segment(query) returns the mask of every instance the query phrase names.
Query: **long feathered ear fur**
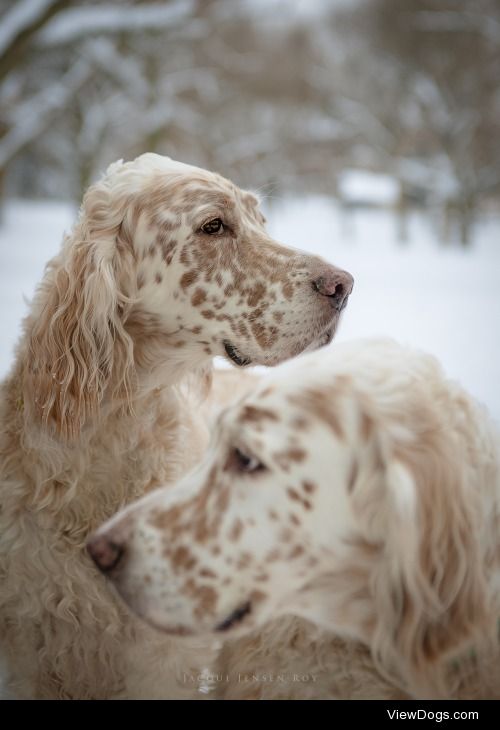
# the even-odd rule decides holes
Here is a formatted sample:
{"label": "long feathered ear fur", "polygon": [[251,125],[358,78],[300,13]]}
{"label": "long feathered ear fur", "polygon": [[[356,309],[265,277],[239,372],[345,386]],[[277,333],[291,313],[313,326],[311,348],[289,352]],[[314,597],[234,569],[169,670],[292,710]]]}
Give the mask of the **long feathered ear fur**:
{"label": "long feathered ear fur", "polygon": [[133,294],[131,272],[133,252],[124,230],[127,201],[113,193],[109,178],[105,178],[86,192],[78,221],[70,235],[66,236],[61,253],[49,263],[47,271],[34,302],[34,313],[28,320],[27,330],[29,346],[24,369],[24,408],[31,406],[36,417],[66,440],[75,438],[90,419],[97,417],[105,393],[111,388],[114,398],[128,398],[133,376],[133,344],[123,325]]}
{"label": "long feathered ear fur", "polygon": [[479,533],[481,524],[479,494],[466,480],[461,453],[448,429],[430,429],[425,439],[425,415],[418,427],[423,429],[418,444],[393,441],[381,447],[384,476],[383,510],[386,516],[383,555],[372,576],[376,623],[373,635],[372,651],[379,668],[401,686],[401,679],[413,695],[430,698],[451,697],[461,680],[461,673],[470,672],[475,659],[495,636],[497,620],[489,595]]}

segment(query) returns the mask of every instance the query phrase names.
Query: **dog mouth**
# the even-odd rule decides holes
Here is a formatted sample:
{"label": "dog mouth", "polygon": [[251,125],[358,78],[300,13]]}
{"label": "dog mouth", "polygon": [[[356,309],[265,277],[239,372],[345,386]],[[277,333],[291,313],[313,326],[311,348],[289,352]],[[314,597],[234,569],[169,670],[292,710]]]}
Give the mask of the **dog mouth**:
{"label": "dog mouth", "polygon": [[[323,324],[324,329],[320,330],[320,334],[315,337],[309,344],[301,349],[300,352],[306,352],[315,350],[331,343],[335,335],[340,315],[340,311],[335,309],[335,316],[329,317],[327,323]],[[223,346],[228,359],[234,364],[239,367],[244,367],[252,364],[252,359],[241,352],[233,343],[228,340],[223,340]],[[268,361],[260,363],[269,365],[277,362],[281,362],[283,358],[280,358],[272,362]]]}
{"label": "dog mouth", "polygon": [[251,364],[251,359],[241,354],[235,346],[227,340],[224,340],[223,345],[226,353],[229,359],[237,366],[242,367]]}
{"label": "dog mouth", "polygon": [[322,347],[331,343],[333,340],[336,330],[336,324],[327,329],[327,331],[321,336],[319,347]]}
{"label": "dog mouth", "polygon": [[341,312],[347,307],[349,299],[349,295],[347,296],[346,296],[342,303],[342,305],[336,310],[340,313]]}
{"label": "dog mouth", "polygon": [[227,631],[237,625],[241,623],[246,616],[251,612],[251,603],[248,601],[238,607],[234,610],[220,623],[214,629],[219,632],[223,632]]}
{"label": "dog mouth", "polygon": [[305,352],[311,352],[326,346],[330,344],[333,340],[336,332],[337,324],[337,320],[329,326],[318,336],[314,339],[304,351]]}

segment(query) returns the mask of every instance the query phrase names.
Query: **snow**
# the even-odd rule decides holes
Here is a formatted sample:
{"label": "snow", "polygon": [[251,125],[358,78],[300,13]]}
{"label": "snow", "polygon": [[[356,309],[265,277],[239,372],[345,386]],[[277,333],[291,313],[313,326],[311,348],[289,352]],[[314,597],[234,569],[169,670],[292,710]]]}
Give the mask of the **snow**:
{"label": "snow", "polygon": [[277,239],[299,248],[318,253],[355,276],[355,285],[336,341],[368,336],[390,336],[402,342],[433,353],[442,363],[449,376],[458,381],[487,406],[496,419],[500,418],[500,219],[493,217],[481,221],[477,226],[475,244],[470,249],[440,244],[428,218],[416,213],[410,216],[407,244],[398,243],[396,218],[386,210],[354,210],[344,214],[323,198],[290,200],[273,208],[268,214],[269,229]]}
{"label": "snow", "polygon": [[399,187],[397,181],[388,175],[373,173],[363,170],[345,170],[339,175],[338,184],[339,195],[344,203],[363,205],[384,206],[392,206],[397,203],[399,196]]}
{"label": "snow", "polygon": [[[391,336],[403,342],[434,353],[442,363],[449,375],[458,380],[473,394],[487,405],[495,418],[500,419],[500,389],[497,384],[500,362],[500,218],[488,218],[478,223],[474,247],[465,250],[456,245],[441,246],[437,241],[429,220],[418,213],[410,217],[407,244],[398,244],[396,219],[386,210],[354,210],[347,213],[336,207],[327,198],[316,197],[307,199],[288,199],[265,206],[270,234],[282,242],[323,256],[340,267],[348,269],[355,276],[355,287],[337,337],[337,341],[368,336]],[[71,226],[76,211],[64,203],[40,203],[12,201],[6,205],[3,225],[0,229],[0,325],[2,336],[0,343],[0,378],[5,375],[12,360],[12,351],[20,330],[20,319],[26,311],[23,296],[31,297],[47,261],[59,248],[63,231]]]}

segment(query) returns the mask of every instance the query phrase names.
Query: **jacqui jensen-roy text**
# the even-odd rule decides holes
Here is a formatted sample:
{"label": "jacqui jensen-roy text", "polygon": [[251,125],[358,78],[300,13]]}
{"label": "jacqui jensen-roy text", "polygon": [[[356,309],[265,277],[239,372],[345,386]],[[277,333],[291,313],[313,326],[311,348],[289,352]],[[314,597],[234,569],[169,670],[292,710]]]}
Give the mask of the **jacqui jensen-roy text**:
{"label": "jacqui jensen-roy text", "polygon": [[285,684],[289,683],[312,682],[317,682],[317,675],[296,673],[292,674],[275,674],[269,673],[255,674],[239,673],[233,676],[228,674],[199,674],[201,675],[183,673],[183,682],[197,684],[204,683],[215,684],[236,682],[239,683],[280,683]]}

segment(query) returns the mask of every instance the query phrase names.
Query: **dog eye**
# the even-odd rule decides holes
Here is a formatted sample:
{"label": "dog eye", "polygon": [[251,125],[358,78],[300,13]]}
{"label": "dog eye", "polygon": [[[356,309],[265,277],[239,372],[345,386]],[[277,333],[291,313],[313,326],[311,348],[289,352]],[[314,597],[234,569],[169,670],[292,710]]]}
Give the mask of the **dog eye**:
{"label": "dog eye", "polygon": [[253,473],[264,470],[266,469],[265,465],[261,463],[258,459],[245,453],[238,448],[234,448],[234,459],[237,471],[247,473]]}
{"label": "dog eye", "polygon": [[219,218],[215,218],[203,224],[201,228],[202,231],[207,234],[212,235],[222,234],[224,231],[224,226],[223,221]]}

